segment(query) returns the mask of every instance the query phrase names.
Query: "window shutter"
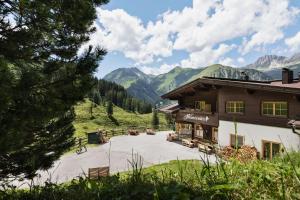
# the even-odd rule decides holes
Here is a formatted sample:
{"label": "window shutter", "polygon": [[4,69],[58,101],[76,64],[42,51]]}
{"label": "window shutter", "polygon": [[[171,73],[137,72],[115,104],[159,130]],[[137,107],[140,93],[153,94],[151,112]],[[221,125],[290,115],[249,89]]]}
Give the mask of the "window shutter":
{"label": "window shutter", "polygon": [[244,145],[243,142],[244,144],[243,138],[244,140],[243,136],[238,136],[237,140],[238,138],[238,146],[240,147]]}
{"label": "window shutter", "polygon": [[230,138],[231,144],[229,145],[234,146],[235,146],[235,135],[231,135],[231,140]]}

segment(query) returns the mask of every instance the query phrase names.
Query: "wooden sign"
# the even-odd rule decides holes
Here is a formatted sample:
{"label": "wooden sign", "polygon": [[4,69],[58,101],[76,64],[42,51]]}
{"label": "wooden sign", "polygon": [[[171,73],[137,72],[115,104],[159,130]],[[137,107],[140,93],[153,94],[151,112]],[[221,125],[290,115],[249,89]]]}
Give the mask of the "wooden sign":
{"label": "wooden sign", "polygon": [[177,113],[176,117],[176,121],[187,122],[198,124],[201,124],[213,126],[217,126],[219,125],[219,121],[218,116],[217,114],[208,114],[197,112],[193,112],[181,110]]}

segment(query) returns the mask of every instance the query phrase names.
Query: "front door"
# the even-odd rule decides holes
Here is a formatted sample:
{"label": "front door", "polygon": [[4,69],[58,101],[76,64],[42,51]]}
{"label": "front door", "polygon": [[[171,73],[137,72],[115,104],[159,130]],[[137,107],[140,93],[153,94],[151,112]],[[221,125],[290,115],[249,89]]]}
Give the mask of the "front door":
{"label": "front door", "polygon": [[280,153],[280,143],[278,143],[270,141],[263,141],[263,158],[266,159],[272,159],[272,158]]}
{"label": "front door", "polygon": [[212,140],[212,127],[210,126],[203,126],[203,138],[210,141]]}
{"label": "front door", "polygon": [[201,138],[202,140],[203,136],[203,129],[201,125],[200,124],[196,124],[195,127],[195,137],[197,138]]}

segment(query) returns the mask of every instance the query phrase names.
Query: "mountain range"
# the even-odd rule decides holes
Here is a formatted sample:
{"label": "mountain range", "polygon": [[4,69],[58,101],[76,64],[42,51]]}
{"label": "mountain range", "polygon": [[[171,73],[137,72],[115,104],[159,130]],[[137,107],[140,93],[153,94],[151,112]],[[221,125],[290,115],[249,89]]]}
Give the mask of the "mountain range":
{"label": "mountain range", "polygon": [[217,64],[202,68],[196,68],[198,69],[176,67],[167,73],[158,75],[157,76],[145,74],[137,68],[120,68],[113,71],[105,76],[104,79],[121,85],[126,88],[129,93],[137,98],[142,99],[154,104],[161,100],[160,96],[165,93],[179,86],[203,76],[226,78],[241,79],[241,72],[245,72],[249,76],[250,80],[261,80],[259,81],[268,80],[281,79],[281,69],[284,67],[294,70],[295,75],[300,72],[300,52],[290,57],[279,56],[275,55],[266,55],[257,59],[255,62],[246,66],[238,68]]}

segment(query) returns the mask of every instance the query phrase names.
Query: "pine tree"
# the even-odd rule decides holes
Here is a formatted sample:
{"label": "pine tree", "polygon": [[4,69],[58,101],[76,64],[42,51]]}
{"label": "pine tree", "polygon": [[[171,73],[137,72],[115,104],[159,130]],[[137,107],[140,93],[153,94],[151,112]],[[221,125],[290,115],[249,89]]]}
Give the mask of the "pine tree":
{"label": "pine tree", "polygon": [[100,48],[86,47],[79,56],[78,49],[89,40],[89,35],[96,30],[92,26],[96,17],[96,8],[108,0],[62,0],[60,1],[0,1],[0,95],[0,180],[12,176],[22,176],[32,178],[37,170],[50,168],[52,163],[74,144],[73,134],[74,130],[72,123],[75,117],[73,106],[84,98],[95,84],[93,74],[106,52]]}
{"label": "pine tree", "polygon": [[112,116],[113,114],[113,105],[112,101],[109,101],[107,107],[106,106],[107,110],[107,114],[108,116]]}
{"label": "pine tree", "polygon": [[96,84],[93,90],[89,95],[90,100],[98,104],[99,98],[102,102],[103,106],[105,102],[112,101],[113,104],[122,108],[128,111],[137,112],[144,114],[145,113],[151,113],[152,111],[152,106],[151,104],[133,97],[129,95],[125,88],[115,83],[99,79],[101,80],[95,80]]}
{"label": "pine tree", "polygon": [[157,111],[154,109],[153,110],[152,122],[152,126],[154,129],[158,129],[159,125],[159,120]]}

